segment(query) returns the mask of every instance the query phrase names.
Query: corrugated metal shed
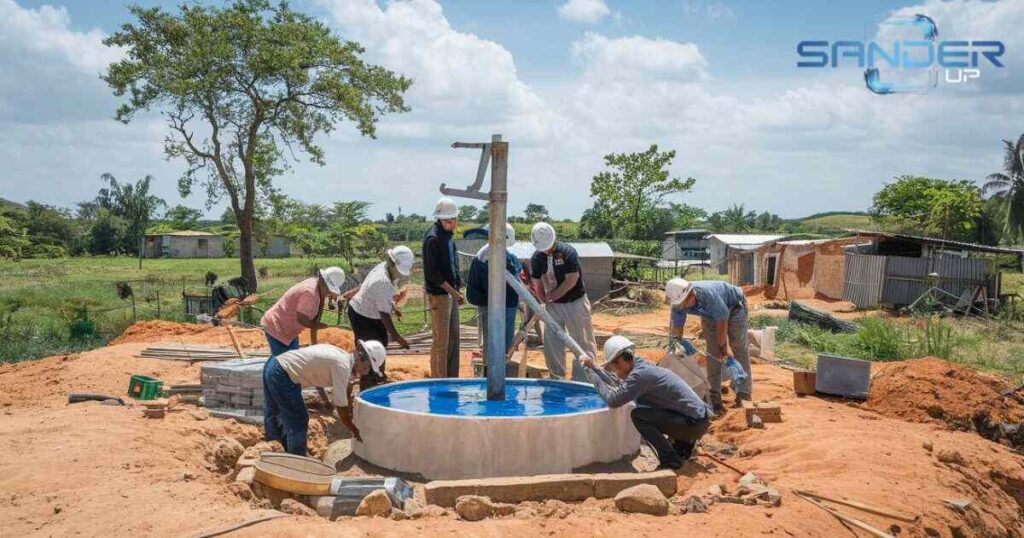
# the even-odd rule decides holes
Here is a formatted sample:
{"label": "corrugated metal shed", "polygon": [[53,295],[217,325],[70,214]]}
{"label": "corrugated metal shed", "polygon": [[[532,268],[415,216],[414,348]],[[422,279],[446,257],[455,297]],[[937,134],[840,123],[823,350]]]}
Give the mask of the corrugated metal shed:
{"label": "corrugated metal shed", "polygon": [[929,245],[942,247],[950,249],[1002,254],[1012,254],[1019,255],[1024,254],[1024,247],[1007,247],[984,245],[973,243],[923,236],[909,234],[858,230],[845,230],[861,236],[874,237],[883,237],[893,239],[897,239]]}

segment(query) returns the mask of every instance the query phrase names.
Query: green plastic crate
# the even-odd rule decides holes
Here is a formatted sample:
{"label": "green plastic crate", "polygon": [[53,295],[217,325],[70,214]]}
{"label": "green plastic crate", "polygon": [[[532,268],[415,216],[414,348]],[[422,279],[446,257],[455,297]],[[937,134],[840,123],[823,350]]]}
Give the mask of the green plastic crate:
{"label": "green plastic crate", "polygon": [[161,396],[163,381],[144,375],[133,375],[130,380],[128,391],[128,395],[134,399],[143,400],[154,400]]}

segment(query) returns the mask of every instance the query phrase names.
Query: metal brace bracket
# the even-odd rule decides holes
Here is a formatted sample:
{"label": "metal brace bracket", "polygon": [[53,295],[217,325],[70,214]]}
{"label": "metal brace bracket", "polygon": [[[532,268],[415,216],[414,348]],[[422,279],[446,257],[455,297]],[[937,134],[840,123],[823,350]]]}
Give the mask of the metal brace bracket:
{"label": "metal brace bracket", "polygon": [[480,191],[490,162],[491,150],[491,143],[476,143],[454,142],[451,147],[455,149],[466,148],[474,149],[478,148],[482,150],[474,183],[470,185],[465,189],[448,188],[445,182],[440,185],[440,190],[442,194],[451,196],[483,200],[488,201],[489,197],[488,193]]}

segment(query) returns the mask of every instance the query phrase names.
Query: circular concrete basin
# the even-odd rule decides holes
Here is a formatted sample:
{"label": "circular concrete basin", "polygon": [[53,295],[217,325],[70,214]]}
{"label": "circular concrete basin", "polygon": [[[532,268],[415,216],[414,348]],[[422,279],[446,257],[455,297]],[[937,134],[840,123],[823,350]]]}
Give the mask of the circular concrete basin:
{"label": "circular concrete basin", "polygon": [[449,479],[569,473],[575,468],[598,462],[612,462],[639,450],[640,438],[630,420],[632,405],[609,409],[590,385],[576,382],[514,378],[506,380],[506,400],[489,402],[486,398],[486,380],[482,378],[404,381],[376,387],[361,393],[356,400],[355,421],[363,439],[363,443],[355,443],[354,453],[371,463],[394,471],[419,474],[428,479]]}

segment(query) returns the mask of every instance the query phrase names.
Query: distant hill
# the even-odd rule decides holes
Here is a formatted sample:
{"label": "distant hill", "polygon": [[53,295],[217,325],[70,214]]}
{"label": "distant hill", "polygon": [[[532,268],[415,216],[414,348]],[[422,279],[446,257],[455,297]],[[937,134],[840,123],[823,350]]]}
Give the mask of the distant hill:
{"label": "distant hill", "polygon": [[28,207],[23,204],[1,198],[0,199],[0,209],[8,208],[12,208],[25,209]]}
{"label": "distant hill", "polygon": [[871,218],[866,212],[829,212],[812,215],[800,220],[800,224],[807,229],[833,230],[848,229],[869,229],[873,226]]}

